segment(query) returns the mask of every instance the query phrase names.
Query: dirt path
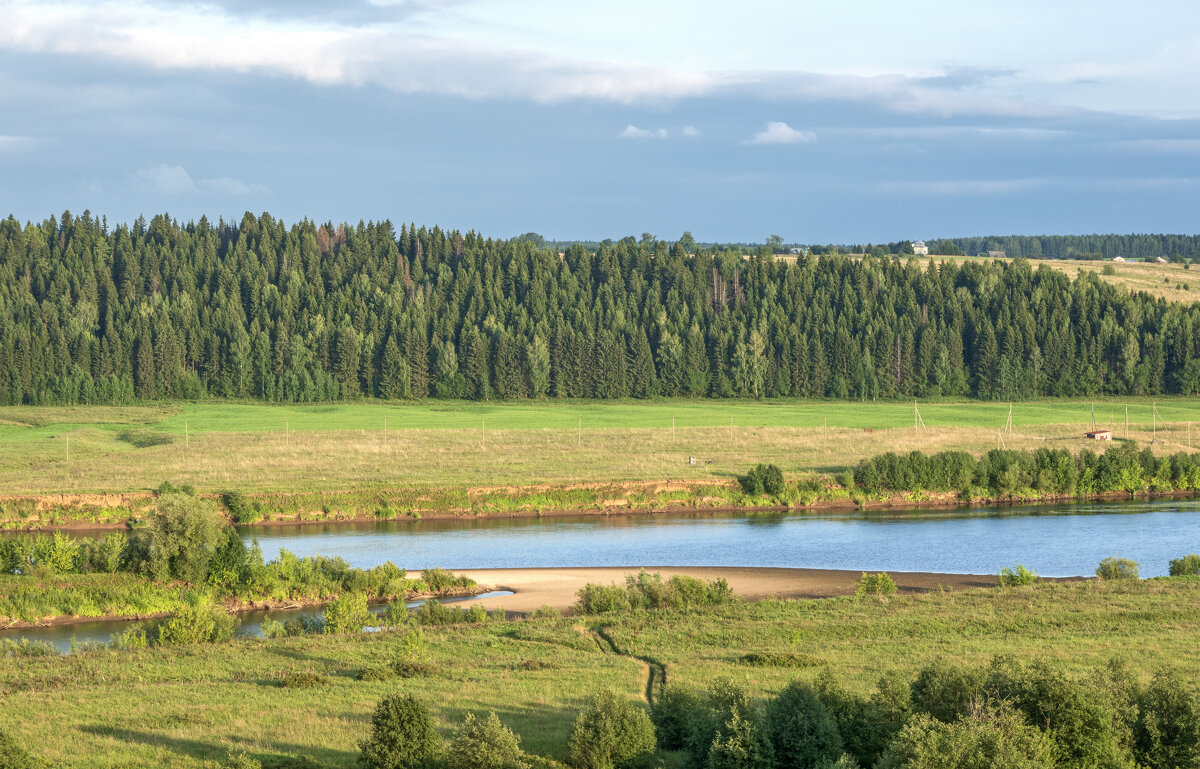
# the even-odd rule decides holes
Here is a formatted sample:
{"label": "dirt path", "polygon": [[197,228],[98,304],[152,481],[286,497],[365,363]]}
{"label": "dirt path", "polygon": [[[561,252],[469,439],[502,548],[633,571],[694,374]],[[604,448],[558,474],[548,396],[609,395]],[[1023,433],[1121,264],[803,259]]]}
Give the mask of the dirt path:
{"label": "dirt path", "polygon": [[[578,590],[588,583],[623,583],[626,575],[638,573],[640,567],[585,567],[578,568],[483,569],[455,571],[494,589],[512,590],[514,595],[488,598],[462,604],[478,603],[488,609],[503,609],[519,613],[529,612],[545,605],[564,610],[574,604]],[[751,601],[773,596],[780,598],[819,598],[853,594],[860,571],[778,568],[729,567],[666,567],[646,566],[648,571],[661,573],[665,579],[678,573],[706,580],[724,578],[736,594]],[[902,593],[918,593],[941,589],[959,589],[996,586],[996,575],[972,575],[913,572],[889,572]]]}

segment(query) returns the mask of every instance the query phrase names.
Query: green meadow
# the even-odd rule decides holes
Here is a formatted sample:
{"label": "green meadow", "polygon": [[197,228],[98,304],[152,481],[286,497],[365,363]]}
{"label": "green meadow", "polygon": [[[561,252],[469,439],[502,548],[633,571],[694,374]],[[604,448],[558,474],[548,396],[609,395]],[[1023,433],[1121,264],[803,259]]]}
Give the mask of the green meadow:
{"label": "green meadow", "polygon": [[[1193,639],[1200,628],[1200,584],[1193,577],[1142,581],[1063,583],[872,598],[742,603],[715,608],[434,627],[423,630],[434,672],[421,678],[357,681],[360,669],[386,661],[400,649],[402,635],[393,632],[248,640],[211,645],[87,652],[69,657],[0,658],[0,709],[13,736],[53,766],[114,768],[133,766],[218,767],[230,749],[244,750],[267,766],[354,767],[357,741],[367,735],[371,710],[383,695],[398,691],[415,694],[430,706],[443,733],[460,723],[466,713],[493,711],[519,734],[526,750],[563,761],[571,721],[588,696],[607,686],[637,700],[645,697],[649,663],[665,666],[667,679],[702,686],[723,675],[744,684],[756,698],[775,693],[793,679],[810,679],[829,667],[855,691],[868,692],[883,672],[910,674],[931,661],[985,663],[998,654],[1045,661],[1074,674],[1086,674],[1118,656],[1132,660],[1137,675],[1146,680],[1162,666],[1172,666],[1194,679],[1200,672],[1200,657]],[[740,660],[748,652],[798,652],[815,657],[816,665],[800,669],[750,666]],[[307,670],[327,677],[314,688],[288,688],[280,684],[288,674]],[[664,766],[682,766],[682,756],[663,755]]]}

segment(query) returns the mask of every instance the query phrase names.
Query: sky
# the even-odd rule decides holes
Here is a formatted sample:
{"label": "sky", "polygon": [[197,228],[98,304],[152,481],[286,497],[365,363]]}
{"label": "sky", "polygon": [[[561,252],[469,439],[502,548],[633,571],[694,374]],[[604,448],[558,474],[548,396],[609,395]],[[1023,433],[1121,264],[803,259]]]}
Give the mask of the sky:
{"label": "sky", "polygon": [[85,209],[114,223],[165,212],[182,221],[266,212],[290,222],[387,219],[508,237],[532,231],[551,239],[598,239],[648,233],[670,240],[689,230],[698,241],[762,242],[771,233],[795,243],[859,243],[974,235],[1200,231],[1200,4],[1192,0],[1009,2],[745,0],[736,4],[689,0],[505,0],[210,0],[0,0],[0,213],[28,221]]}

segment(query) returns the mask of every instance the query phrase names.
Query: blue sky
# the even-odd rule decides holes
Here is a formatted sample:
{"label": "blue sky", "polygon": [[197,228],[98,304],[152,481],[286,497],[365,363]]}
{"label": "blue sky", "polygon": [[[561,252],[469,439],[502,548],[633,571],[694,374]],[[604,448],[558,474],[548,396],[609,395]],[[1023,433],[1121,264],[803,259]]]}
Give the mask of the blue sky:
{"label": "blue sky", "polygon": [[165,211],[183,220],[266,211],[285,219],[415,221],[509,237],[529,230],[560,239],[692,233],[700,240],[760,241],[773,232],[795,242],[864,242],[974,234],[1196,231],[1200,187],[1200,3],[1169,0],[966,3],[945,0],[723,3],[614,0],[475,2],[468,0],[255,0],[215,2],[0,0],[0,211],[27,220],[85,208],[118,222]]}

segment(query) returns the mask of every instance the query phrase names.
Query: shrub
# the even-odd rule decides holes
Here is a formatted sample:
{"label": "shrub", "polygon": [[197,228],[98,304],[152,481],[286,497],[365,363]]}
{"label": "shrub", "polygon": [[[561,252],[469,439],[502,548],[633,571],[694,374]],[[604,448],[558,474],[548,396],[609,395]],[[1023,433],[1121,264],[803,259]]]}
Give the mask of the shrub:
{"label": "shrub", "polygon": [[417,658],[400,656],[394,659],[390,664],[391,670],[398,676],[404,679],[433,677],[442,674],[442,668],[434,662]]}
{"label": "shrub", "polygon": [[495,713],[491,712],[484,721],[477,720],[473,714],[468,714],[463,724],[455,734],[448,747],[446,764],[449,769],[528,769],[529,765],[520,746],[520,738],[501,723]]}
{"label": "shrub", "polygon": [[328,604],[323,611],[324,632],[328,634],[344,634],[361,632],[373,619],[368,607],[366,595],[362,593],[352,592],[343,594]]}
{"label": "shrub", "polygon": [[210,505],[194,497],[173,491],[158,498],[155,511],[151,514],[147,527],[138,531],[130,544],[131,559],[139,571],[159,580],[174,578],[195,584],[203,582],[207,577],[212,556],[225,540],[226,522]]}
{"label": "shrub", "polygon": [[225,762],[222,769],[262,769],[261,762],[251,757],[245,751],[229,752]]}
{"label": "shrub", "polygon": [[780,667],[807,668],[825,665],[826,661],[817,656],[799,652],[775,652],[767,651],[765,652],[753,652],[744,655],[738,660],[745,664],[760,667]]}
{"label": "shrub", "polygon": [[1111,556],[1101,561],[1096,571],[1096,576],[1103,580],[1137,580],[1139,576],[1139,563],[1128,559]]}
{"label": "shrub", "polygon": [[927,715],[917,716],[901,730],[876,765],[876,769],[992,769],[999,766],[1008,769],[1050,769],[1055,766],[1053,744],[1037,727],[1027,725],[1020,714],[1007,710],[983,710],[953,723],[945,723]]}
{"label": "shrub", "polygon": [[137,448],[145,448],[163,445],[168,445],[174,443],[175,439],[173,435],[149,429],[129,429],[119,434],[119,439]]}
{"label": "shrub", "polygon": [[597,694],[579,715],[573,724],[569,739],[569,750],[572,763],[581,769],[618,769],[630,765],[636,758],[655,752],[656,744],[654,727],[646,711],[626,698],[610,690],[604,690]]}
{"label": "shrub", "polygon": [[0,766],[4,769],[37,769],[41,765],[30,754],[2,729],[0,729]]}
{"label": "shrub", "polygon": [[870,595],[885,595],[897,592],[897,587],[893,579],[886,573],[881,573],[872,574],[864,573],[856,583],[855,595],[860,597]]}
{"label": "shrub", "polygon": [[746,717],[740,709],[734,709],[729,719],[720,726],[710,746],[707,764],[707,769],[770,769],[774,766],[772,749],[762,732],[761,728],[753,719]]}
{"label": "shrub", "polygon": [[1178,576],[1189,576],[1200,575],[1200,555],[1194,554],[1190,554],[1178,559],[1172,559],[1169,564],[1169,575],[1173,577]]}
{"label": "shrub", "polygon": [[1038,582],[1040,578],[1036,573],[1021,564],[1017,564],[1014,568],[1005,567],[1001,569],[998,575],[998,579],[1000,587],[1009,587],[1027,585]]}
{"label": "shrub", "polygon": [[690,687],[674,683],[663,685],[652,705],[650,717],[655,729],[657,741],[660,747],[667,750],[677,750],[686,747],[689,733],[694,715],[701,709],[703,700],[698,692]]}
{"label": "shrub", "polygon": [[427,568],[422,570],[422,580],[431,592],[440,593],[459,588],[467,588],[476,586],[476,581],[464,576],[457,576],[445,569],[439,568]]}
{"label": "shrub", "polygon": [[528,618],[533,620],[548,619],[561,619],[563,615],[561,610],[556,607],[544,605],[528,613]]}
{"label": "shrub", "polygon": [[722,677],[713,681],[704,693],[699,707],[693,709],[690,717],[687,721],[687,732],[684,746],[690,754],[693,765],[702,766],[707,762],[712,746],[722,729],[732,718],[734,713],[747,714],[751,712],[752,703],[744,687],[730,678]]}
{"label": "shrub", "polygon": [[596,614],[620,611],[628,611],[631,607],[629,597],[625,589],[616,585],[602,585],[589,583],[578,591],[576,608],[583,614]]}
{"label": "shrub", "polygon": [[488,619],[488,615],[486,609],[482,606],[478,604],[474,604],[465,611],[464,618],[467,623],[485,623]]}
{"label": "shrub", "polygon": [[939,660],[921,669],[911,687],[912,706],[915,711],[926,713],[941,721],[948,722],[956,720],[967,712],[969,705],[980,698],[984,686],[985,672],[978,668],[955,665]]}
{"label": "shrub", "polygon": [[221,502],[229,512],[234,522],[241,524],[255,523],[263,518],[262,514],[259,508],[248,500],[242,492],[234,491],[228,491],[221,494]]}
{"label": "shrub", "polygon": [[149,644],[148,637],[145,626],[139,624],[127,628],[120,633],[111,637],[108,643],[110,648],[127,651],[147,648]]}
{"label": "shrub", "polygon": [[833,718],[811,685],[796,681],[787,686],[767,707],[766,720],[768,737],[778,763],[783,766],[810,768],[835,761],[843,753],[843,740]]}
{"label": "shrub", "polygon": [[191,644],[230,640],[236,629],[236,620],[222,607],[214,605],[207,599],[200,599],[189,605],[185,605],[171,614],[158,625],[158,643],[165,645]]}
{"label": "shrub", "polygon": [[767,495],[775,497],[783,495],[785,491],[785,484],[782,472],[779,467],[773,464],[758,464],[749,471],[747,475],[739,477],[739,484],[745,493],[752,496],[760,496]]}
{"label": "shrub", "polygon": [[390,666],[378,664],[376,665],[369,665],[360,669],[356,675],[356,680],[363,681],[378,681],[387,680],[395,677],[396,673]]}
{"label": "shrub", "polygon": [[306,670],[290,671],[279,678],[279,685],[284,688],[313,688],[318,686],[322,686],[328,683],[328,678],[324,675],[311,670]]}
{"label": "shrub", "polygon": [[360,743],[360,764],[367,769],[417,769],[433,763],[441,748],[441,742],[427,707],[413,696],[397,694],[385,697],[376,708],[372,717],[372,730],[368,738]]}
{"label": "shrub", "polygon": [[1101,271],[1102,274],[1106,276],[1111,276],[1116,274],[1115,267],[1111,264],[1105,264]]}
{"label": "shrub", "polygon": [[1185,682],[1177,672],[1164,670],[1157,673],[1140,699],[1136,733],[1135,750],[1139,763],[1153,769],[1174,769],[1178,767],[1194,767],[1200,765],[1200,697],[1190,682]]}

